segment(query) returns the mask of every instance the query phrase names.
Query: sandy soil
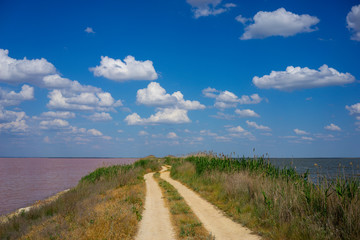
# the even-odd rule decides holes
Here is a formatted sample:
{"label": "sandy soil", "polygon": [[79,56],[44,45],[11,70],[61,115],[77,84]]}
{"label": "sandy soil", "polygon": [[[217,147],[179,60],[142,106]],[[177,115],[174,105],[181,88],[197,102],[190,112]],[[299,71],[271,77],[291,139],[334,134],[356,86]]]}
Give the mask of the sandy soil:
{"label": "sandy soil", "polygon": [[140,223],[139,230],[135,239],[138,240],[170,240],[175,239],[175,232],[171,224],[169,210],[165,206],[161,190],[156,181],[154,180],[153,175],[155,173],[149,173],[144,176],[146,183],[146,192],[145,209],[143,213],[143,217]]}
{"label": "sandy soil", "polygon": [[170,178],[170,174],[164,166],[160,176],[160,177],[168,182],[174,186],[203,224],[206,229],[218,240],[226,240],[239,239],[254,240],[261,239],[259,236],[252,234],[252,232],[238,223],[234,222],[211,204],[202,198],[196,193],[185,186],[179,182]]}

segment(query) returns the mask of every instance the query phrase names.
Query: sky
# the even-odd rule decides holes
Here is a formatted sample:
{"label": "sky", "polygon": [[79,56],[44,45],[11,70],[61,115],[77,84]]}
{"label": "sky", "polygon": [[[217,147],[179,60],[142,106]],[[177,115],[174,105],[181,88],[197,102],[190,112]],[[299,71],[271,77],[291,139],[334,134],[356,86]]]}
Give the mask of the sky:
{"label": "sky", "polygon": [[360,1],[342,0],[295,1],[267,0],[159,0],[49,1],[1,0],[0,5],[0,157],[140,157],[152,154],[159,156],[180,155],[201,151],[211,151],[242,156],[264,155],[272,157],[360,157]]}

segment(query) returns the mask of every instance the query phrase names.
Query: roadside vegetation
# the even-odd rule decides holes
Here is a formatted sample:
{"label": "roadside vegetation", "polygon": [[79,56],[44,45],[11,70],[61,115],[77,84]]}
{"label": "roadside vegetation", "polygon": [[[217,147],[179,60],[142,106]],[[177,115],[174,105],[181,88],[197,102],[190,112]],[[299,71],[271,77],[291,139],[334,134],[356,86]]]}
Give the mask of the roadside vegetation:
{"label": "roadside vegetation", "polygon": [[154,174],[154,177],[159,184],[163,193],[165,202],[171,213],[170,217],[176,232],[176,237],[180,240],[184,239],[188,240],[197,239],[213,239],[207,230],[203,226],[202,224],[186,203],[182,197],[174,187],[166,181],[160,178],[160,173],[158,172]]}
{"label": "roadside vegetation", "polygon": [[140,160],[131,165],[118,165],[99,168],[81,179],[76,187],[60,196],[57,200],[38,208],[33,208],[27,212],[23,212],[19,215],[15,216],[0,224],[0,239],[133,239],[136,233],[138,222],[141,220],[145,195],[145,184],[142,176],[147,172],[158,171],[162,163],[161,161],[153,157],[149,157]]}
{"label": "roadside vegetation", "polygon": [[259,233],[266,239],[359,239],[360,233],[360,185],[358,179],[341,177],[331,181],[319,177],[317,184],[312,183],[307,173],[300,175],[292,168],[277,168],[263,158],[255,158],[251,159],[227,157],[223,155],[219,156],[212,154],[202,154],[185,158],[167,158],[165,162],[171,165],[171,177],[184,183],[189,187],[196,191],[203,197],[218,207],[234,220],[243,224],[252,230]]}

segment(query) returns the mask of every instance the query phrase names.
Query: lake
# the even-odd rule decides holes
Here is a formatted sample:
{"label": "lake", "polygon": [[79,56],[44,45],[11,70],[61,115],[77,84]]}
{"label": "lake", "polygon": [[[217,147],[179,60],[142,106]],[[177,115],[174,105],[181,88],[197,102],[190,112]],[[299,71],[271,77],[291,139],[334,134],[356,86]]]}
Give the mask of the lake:
{"label": "lake", "polygon": [[117,164],[127,164],[132,163],[138,159],[133,158],[0,158],[0,215],[9,213],[23,207],[29,206],[39,200],[44,199],[66,189],[74,187],[82,177],[93,171],[99,167]]}

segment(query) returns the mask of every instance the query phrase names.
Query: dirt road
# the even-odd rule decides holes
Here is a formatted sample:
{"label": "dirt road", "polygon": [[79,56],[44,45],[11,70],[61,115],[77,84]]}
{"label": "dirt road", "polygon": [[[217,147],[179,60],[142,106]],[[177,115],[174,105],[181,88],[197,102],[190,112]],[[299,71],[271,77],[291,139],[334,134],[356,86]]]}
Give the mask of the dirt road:
{"label": "dirt road", "polygon": [[171,224],[170,219],[170,214],[168,208],[165,207],[160,187],[153,177],[153,173],[149,173],[144,176],[146,183],[146,192],[145,209],[143,213],[143,217],[140,223],[139,230],[135,239],[138,240],[170,240],[175,239],[175,233]]}
{"label": "dirt road", "polygon": [[259,236],[252,234],[250,230],[235,222],[230,219],[217,209],[211,204],[202,198],[196,193],[177,181],[173,180],[170,176],[168,171],[161,171],[160,177],[167,181],[174,186],[203,224],[206,229],[218,240],[228,240],[237,239],[256,240],[261,239]]}

